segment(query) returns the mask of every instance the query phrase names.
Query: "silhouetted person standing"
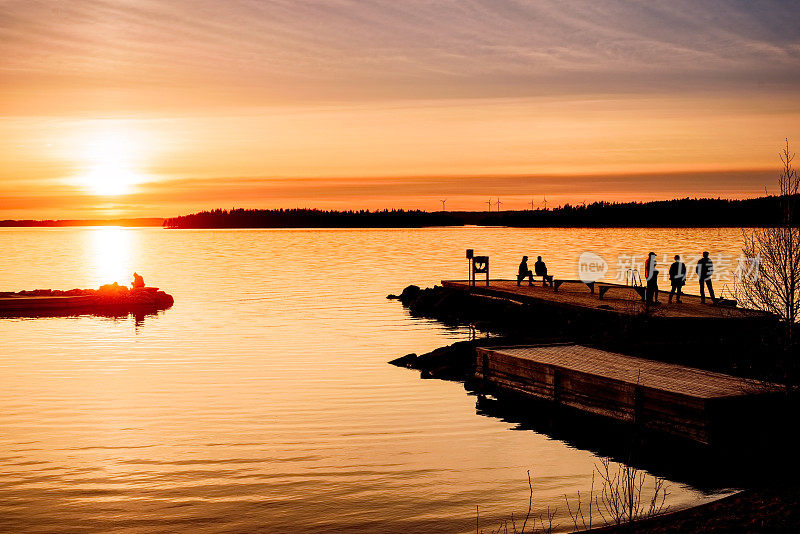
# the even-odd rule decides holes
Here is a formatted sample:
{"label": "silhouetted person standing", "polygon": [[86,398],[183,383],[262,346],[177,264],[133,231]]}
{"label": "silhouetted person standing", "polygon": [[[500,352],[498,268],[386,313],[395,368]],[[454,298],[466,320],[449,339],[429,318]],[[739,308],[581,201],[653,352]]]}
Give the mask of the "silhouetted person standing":
{"label": "silhouetted person standing", "polygon": [[534,265],[535,272],[537,276],[542,276],[543,280],[543,287],[548,284],[552,287],[553,283],[552,281],[553,277],[548,274],[547,266],[542,260],[542,256],[537,256],[537,260]]}
{"label": "silhouetted person standing", "polygon": [[131,285],[133,289],[142,288],[146,287],[142,276],[135,272],[133,274],[133,279],[134,279]]}
{"label": "silhouetted person standing", "polygon": [[518,274],[517,279],[517,284],[519,287],[522,280],[527,277],[529,281],[529,285],[532,286],[533,284],[533,275],[532,271],[528,267],[527,261],[529,257],[523,256],[522,260],[519,266]]}
{"label": "silhouetted person standing", "polygon": [[685,283],[687,273],[685,264],[681,260],[680,255],[674,255],[674,262],[670,265],[669,274],[671,285],[668,302],[672,303],[673,295],[677,293],[676,303],[681,303],[682,288]]}
{"label": "silhouetted person standing", "polygon": [[646,261],[645,262],[646,297],[647,304],[658,303],[658,286],[657,282],[658,272],[655,268],[657,264],[656,259],[656,255],[654,252],[650,252]]}
{"label": "silhouetted person standing", "polygon": [[698,275],[700,287],[701,303],[705,303],[705,287],[707,286],[710,298],[716,304],[717,300],[715,297],[711,279],[713,275],[714,268],[708,252],[704,250],[703,257],[697,262],[696,271]]}

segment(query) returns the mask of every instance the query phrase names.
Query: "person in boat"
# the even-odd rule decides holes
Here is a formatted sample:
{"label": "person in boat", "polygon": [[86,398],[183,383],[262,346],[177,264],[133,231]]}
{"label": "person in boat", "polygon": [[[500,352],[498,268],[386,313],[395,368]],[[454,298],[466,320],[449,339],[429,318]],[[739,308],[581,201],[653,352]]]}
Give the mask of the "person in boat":
{"label": "person in boat", "polygon": [[146,287],[142,276],[135,272],[133,274],[133,280],[132,285],[131,283],[133,289],[142,288]]}
{"label": "person in boat", "polygon": [[543,287],[549,284],[552,288],[553,282],[553,276],[548,275],[547,267],[541,256],[537,256],[537,260],[534,265],[535,274],[542,277],[543,281]]}
{"label": "person in boat", "polygon": [[533,284],[533,275],[532,271],[528,267],[527,261],[529,256],[523,256],[521,262],[519,266],[517,280],[517,285],[520,286],[522,280],[527,277],[529,281],[529,285],[532,286]]}
{"label": "person in boat", "polygon": [[700,287],[701,303],[705,303],[705,287],[707,286],[710,297],[713,303],[717,303],[712,285],[711,279],[713,275],[714,269],[713,263],[709,256],[709,252],[704,251],[701,259],[697,262],[696,271],[699,281]]}
{"label": "person in boat", "polygon": [[655,268],[657,264],[656,259],[656,255],[654,252],[650,252],[646,261],[645,262],[646,300],[647,304],[651,304],[658,303],[658,270]]}
{"label": "person in boat", "polygon": [[687,273],[685,264],[681,260],[679,255],[674,255],[674,261],[671,265],[669,271],[669,276],[671,284],[671,288],[668,299],[671,304],[674,295],[676,295],[676,302],[681,303],[682,288],[685,283]]}

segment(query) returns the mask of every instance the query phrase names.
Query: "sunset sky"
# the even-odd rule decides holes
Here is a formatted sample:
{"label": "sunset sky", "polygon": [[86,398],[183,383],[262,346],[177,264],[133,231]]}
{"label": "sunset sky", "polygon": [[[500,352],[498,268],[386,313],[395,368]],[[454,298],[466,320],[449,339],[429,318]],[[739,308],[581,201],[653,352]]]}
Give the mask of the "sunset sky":
{"label": "sunset sky", "polygon": [[441,208],[440,199],[448,198],[447,209],[484,210],[489,197],[502,199],[504,209],[523,209],[547,195],[548,203],[710,196],[745,197],[775,191],[779,149],[786,138],[800,147],[800,2],[564,2],[492,0],[312,1],[0,0],[0,218],[73,218],[177,215],[215,207]]}

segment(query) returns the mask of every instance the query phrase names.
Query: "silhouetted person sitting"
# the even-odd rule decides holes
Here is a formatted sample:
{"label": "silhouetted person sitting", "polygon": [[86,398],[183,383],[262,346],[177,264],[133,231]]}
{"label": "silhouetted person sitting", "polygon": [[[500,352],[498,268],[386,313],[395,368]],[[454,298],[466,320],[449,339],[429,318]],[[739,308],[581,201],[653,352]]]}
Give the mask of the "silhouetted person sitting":
{"label": "silhouetted person sitting", "polygon": [[553,282],[553,277],[548,274],[547,266],[542,260],[542,256],[537,256],[537,260],[534,265],[535,274],[538,276],[542,276],[543,280],[543,287],[549,284],[552,288]]}
{"label": "silhouetted person sitting", "polygon": [[713,275],[714,268],[708,252],[704,250],[703,257],[697,262],[696,271],[698,276],[700,287],[701,303],[705,303],[705,287],[707,286],[710,298],[716,305],[717,301],[715,297],[711,279]]}
{"label": "silhouetted person sitting", "polygon": [[674,262],[670,265],[669,274],[671,285],[668,302],[672,303],[673,295],[677,293],[676,303],[681,303],[682,288],[685,283],[687,273],[685,264],[681,260],[680,255],[674,255]]}
{"label": "silhouetted person sitting", "polygon": [[529,257],[523,256],[522,260],[519,266],[518,274],[517,279],[517,284],[519,287],[522,280],[527,277],[529,281],[529,285],[532,286],[533,284],[533,275],[532,271],[528,267],[527,261]]}
{"label": "silhouetted person sitting", "polygon": [[142,288],[146,287],[142,276],[135,272],[133,274],[133,279],[134,279],[131,285],[133,289]]}
{"label": "silhouetted person sitting", "polygon": [[657,264],[656,259],[656,255],[654,252],[650,252],[646,261],[645,260],[646,300],[646,304],[658,303],[658,272],[655,268]]}

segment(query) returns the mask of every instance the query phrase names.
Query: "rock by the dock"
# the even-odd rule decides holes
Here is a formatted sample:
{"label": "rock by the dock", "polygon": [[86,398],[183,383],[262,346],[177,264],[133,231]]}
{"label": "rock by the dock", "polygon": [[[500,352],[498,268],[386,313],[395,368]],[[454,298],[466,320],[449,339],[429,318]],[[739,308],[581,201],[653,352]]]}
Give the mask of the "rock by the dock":
{"label": "rock by the dock", "polygon": [[411,353],[393,360],[387,363],[401,367],[412,368],[418,357],[417,353]]}
{"label": "rock by the dock", "polygon": [[409,311],[413,316],[434,318],[450,324],[470,324],[482,330],[503,333],[510,329],[519,327],[518,323],[521,319],[530,323],[530,318],[526,314],[520,313],[521,307],[519,303],[500,299],[495,299],[439,286],[423,289],[415,285],[408,285],[399,296],[400,301]]}
{"label": "rock by the dock", "polygon": [[508,340],[500,338],[491,338],[478,341],[460,341],[447,346],[441,347],[419,356],[415,353],[409,354],[391,361],[388,363],[402,367],[418,370],[422,378],[440,378],[461,380],[469,375],[474,357],[474,349],[477,344],[484,346],[508,342]]}
{"label": "rock by the dock", "polygon": [[418,297],[422,290],[419,286],[414,285],[410,285],[404,288],[399,297],[399,299],[403,305],[409,305],[409,303]]}

